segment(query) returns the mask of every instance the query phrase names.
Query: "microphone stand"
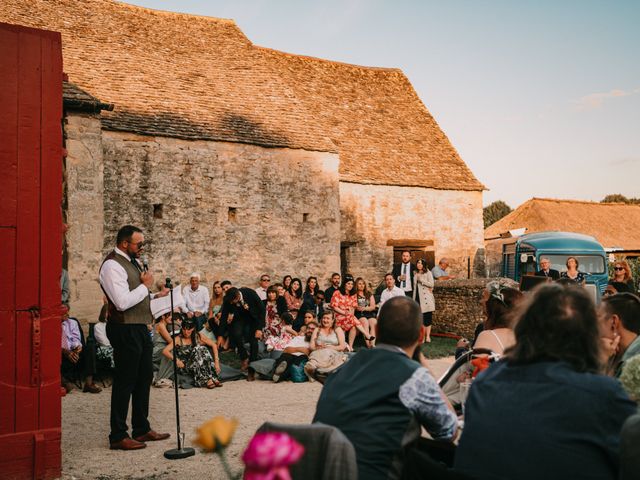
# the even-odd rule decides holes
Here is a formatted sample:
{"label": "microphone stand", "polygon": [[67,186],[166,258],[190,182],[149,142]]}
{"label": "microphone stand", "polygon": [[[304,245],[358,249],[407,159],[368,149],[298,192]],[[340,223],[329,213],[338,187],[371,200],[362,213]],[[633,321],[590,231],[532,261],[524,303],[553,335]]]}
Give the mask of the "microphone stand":
{"label": "microphone stand", "polygon": [[166,282],[165,287],[170,290],[171,324],[173,351],[173,381],[175,394],[176,416],[176,428],[177,448],[168,450],[164,452],[164,457],[168,459],[183,459],[195,455],[195,449],[188,447],[182,447],[183,440],[180,428],[179,398],[178,391],[177,358],[175,335],[175,318],[173,300],[173,289],[170,278],[166,278]]}

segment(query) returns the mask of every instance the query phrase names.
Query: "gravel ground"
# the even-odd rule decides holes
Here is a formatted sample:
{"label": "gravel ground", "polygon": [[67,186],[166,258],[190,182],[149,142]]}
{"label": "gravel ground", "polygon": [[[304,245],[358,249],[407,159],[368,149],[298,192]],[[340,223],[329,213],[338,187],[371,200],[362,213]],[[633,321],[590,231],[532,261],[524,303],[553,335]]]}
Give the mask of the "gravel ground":
{"label": "gravel ground", "polygon": [[[150,404],[150,422],[155,431],[172,433],[170,440],[159,442],[149,442],[147,448],[136,451],[112,451],[108,448],[110,388],[106,388],[99,394],[82,393],[75,390],[62,399],[63,429],[62,441],[63,465],[63,479],[135,480],[139,479],[152,480],[203,478],[218,479],[225,478],[218,456],[200,453],[196,448],[196,455],[187,459],[170,461],[163,457],[164,450],[176,447],[175,431],[174,390],[152,388]],[[276,384],[265,381],[246,382],[242,380],[224,383],[224,387],[211,390],[203,389],[180,390],[181,427],[186,436],[185,444],[191,447],[196,427],[213,416],[220,415],[237,418],[240,422],[233,440],[228,449],[228,456],[231,467],[239,471],[242,467],[240,457],[248,441],[259,426],[266,421],[286,423],[310,423],[322,385],[315,383],[294,384],[290,382]],[[451,364],[452,358],[429,361],[436,378]]]}

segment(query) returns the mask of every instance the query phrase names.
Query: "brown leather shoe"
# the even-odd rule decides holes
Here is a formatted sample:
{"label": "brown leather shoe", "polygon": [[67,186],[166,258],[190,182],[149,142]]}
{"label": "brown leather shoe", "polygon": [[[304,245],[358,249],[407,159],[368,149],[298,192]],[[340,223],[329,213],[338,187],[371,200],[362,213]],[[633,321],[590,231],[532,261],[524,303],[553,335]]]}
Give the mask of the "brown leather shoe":
{"label": "brown leather shoe", "polygon": [[248,371],[247,377],[247,381],[251,381],[249,382],[255,381],[255,370],[254,370],[250,368]]}
{"label": "brown leather shoe", "polygon": [[85,393],[92,393],[96,394],[101,392],[103,388],[101,388],[94,383],[90,384],[85,384],[83,391]]}
{"label": "brown leather shoe", "polygon": [[170,433],[158,433],[152,430],[151,430],[144,435],[136,437],[135,438],[136,441],[140,442],[157,441],[164,440],[170,437]]}
{"label": "brown leather shoe", "polygon": [[110,449],[115,450],[135,450],[139,449],[146,448],[146,444],[131,438],[127,437],[120,441],[116,442],[110,444]]}

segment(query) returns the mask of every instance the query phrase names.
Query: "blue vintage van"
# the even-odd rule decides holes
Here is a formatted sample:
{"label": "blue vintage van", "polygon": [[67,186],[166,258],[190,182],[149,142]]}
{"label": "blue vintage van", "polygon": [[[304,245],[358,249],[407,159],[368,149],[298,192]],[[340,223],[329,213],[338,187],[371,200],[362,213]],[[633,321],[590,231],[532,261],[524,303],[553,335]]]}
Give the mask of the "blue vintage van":
{"label": "blue vintage van", "polygon": [[540,259],[547,256],[551,262],[551,268],[561,272],[566,271],[566,259],[570,256],[577,258],[579,263],[579,270],[587,274],[586,283],[594,285],[601,296],[608,283],[607,254],[599,242],[594,237],[576,233],[551,231],[527,234],[513,238],[511,242],[503,243],[502,262],[502,275],[520,282],[522,275],[531,275],[540,269]]}

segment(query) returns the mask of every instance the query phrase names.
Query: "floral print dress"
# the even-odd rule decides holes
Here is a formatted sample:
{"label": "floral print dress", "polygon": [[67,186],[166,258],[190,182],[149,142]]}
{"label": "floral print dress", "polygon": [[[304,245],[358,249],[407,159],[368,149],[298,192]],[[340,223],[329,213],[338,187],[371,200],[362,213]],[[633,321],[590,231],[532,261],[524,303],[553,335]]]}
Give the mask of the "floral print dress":
{"label": "floral print dress", "polygon": [[264,340],[267,350],[283,350],[292,338],[292,336],[282,328],[281,320],[278,314],[276,305],[274,304],[267,303],[266,308],[266,316],[265,327],[263,331]]}
{"label": "floral print dress", "polygon": [[[358,304],[356,295],[344,295],[337,289],[332,296],[330,304],[333,309],[337,308],[348,313],[352,309],[356,308]],[[355,316],[351,313],[341,314],[335,312],[336,325],[346,332],[355,326],[359,324],[359,322]]]}
{"label": "floral print dress", "polygon": [[176,346],[177,358],[181,360],[185,366],[181,371],[194,379],[195,384],[199,387],[205,387],[211,380],[216,381],[220,381],[215,371],[213,359],[209,350],[205,345],[181,344]]}

